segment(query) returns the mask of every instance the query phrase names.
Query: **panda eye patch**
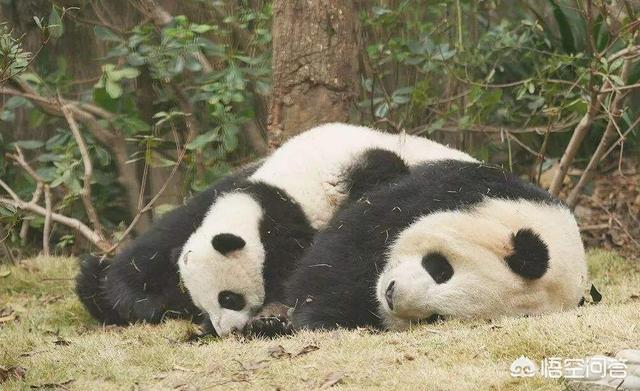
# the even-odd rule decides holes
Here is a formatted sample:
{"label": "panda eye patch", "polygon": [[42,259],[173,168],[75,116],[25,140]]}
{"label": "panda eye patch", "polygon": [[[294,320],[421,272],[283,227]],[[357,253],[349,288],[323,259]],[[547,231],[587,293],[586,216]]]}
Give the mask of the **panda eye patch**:
{"label": "panda eye patch", "polygon": [[430,253],[424,256],[422,260],[422,265],[424,268],[431,276],[437,284],[441,284],[446,282],[454,275],[454,271],[451,265],[445,256],[439,253],[435,252],[434,253]]}
{"label": "panda eye patch", "polygon": [[245,306],[246,302],[244,296],[240,294],[230,291],[226,290],[219,293],[218,297],[218,301],[221,307],[229,310],[238,311],[242,310]]}

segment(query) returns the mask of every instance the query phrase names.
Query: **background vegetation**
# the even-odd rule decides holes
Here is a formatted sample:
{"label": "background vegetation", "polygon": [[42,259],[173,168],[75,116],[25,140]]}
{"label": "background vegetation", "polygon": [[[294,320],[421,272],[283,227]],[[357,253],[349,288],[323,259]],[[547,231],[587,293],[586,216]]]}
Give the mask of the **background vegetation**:
{"label": "background vegetation", "polygon": [[[111,252],[119,242],[147,229],[152,219],[242,163],[257,158],[287,137],[322,122],[342,119],[391,131],[422,135],[462,148],[480,159],[495,162],[539,182],[544,171],[551,174],[545,185],[575,206],[601,160],[624,170],[626,158],[636,158],[640,149],[638,130],[640,63],[638,4],[630,1],[550,0],[546,1],[458,0],[441,1],[399,0],[318,2],[316,9],[306,9],[295,2],[256,0],[221,1],[85,0],[66,1],[2,0],[0,4],[0,179],[0,251],[9,259],[40,250],[65,254],[94,249]],[[568,183],[566,177],[571,167],[581,169]]]}

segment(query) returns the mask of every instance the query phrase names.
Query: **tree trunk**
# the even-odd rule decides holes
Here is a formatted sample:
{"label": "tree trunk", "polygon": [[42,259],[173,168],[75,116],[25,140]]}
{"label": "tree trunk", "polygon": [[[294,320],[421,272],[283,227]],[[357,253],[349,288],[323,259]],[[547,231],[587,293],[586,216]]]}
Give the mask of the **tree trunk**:
{"label": "tree trunk", "polygon": [[356,23],[356,11],[353,2],[349,0],[275,0],[273,4],[274,19],[273,24],[273,91],[269,115],[269,139],[271,146],[276,146],[288,138],[322,123],[339,121],[346,122],[349,118],[349,113],[356,96],[358,73]]}

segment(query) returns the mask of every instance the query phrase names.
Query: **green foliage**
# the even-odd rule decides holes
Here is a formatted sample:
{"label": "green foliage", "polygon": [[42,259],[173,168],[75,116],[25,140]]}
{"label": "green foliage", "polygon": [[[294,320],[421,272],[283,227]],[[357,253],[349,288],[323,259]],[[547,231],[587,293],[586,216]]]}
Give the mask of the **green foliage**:
{"label": "green foliage", "polygon": [[28,65],[31,57],[31,54],[23,50],[21,44],[20,39],[14,38],[13,33],[7,25],[6,23],[0,23],[0,85],[6,81],[24,71]]}
{"label": "green foliage", "polygon": [[[607,78],[615,87],[627,84],[619,76],[622,60],[609,64],[606,58],[632,41],[631,35],[612,38],[603,16],[594,9],[595,17],[591,31],[587,31],[586,17],[573,1],[521,2],[528,5],[519,9],[505,7],[506,3],[498,0],[481,2],[471,0],[430,2],[427,8],[420,0],[402,0],[394,7],[368,6],[361,13],[361,21],[368,40],[365,55],[366,66],[362,81],[362,95],[359,105],[361,121],[436,136],[441,129],[459,130],[463,137],[470,135],[465,130],[479,129],[486,125],[508,129],[556,124],[569,124],[574,126],[587,109],[590,82],[598,86]],[[550,139],[551,155],[560,155],[568,139],[566,134]],[[544,136],[528,134],[520,137],[534,149],[539,149]],[[486,156],[487,142],[481,142],[471,152],[479,156]],[[595,42],[600,53],[597,58],[588,48],[590,38]],[[455,17],[457,3],[461,7],[464,23],[458,24]],[[505,137],[494,140],[496,148],[506,150]],[[638,145],[638,132],[633,132],[628,144]],[[595,129],[602,129],[607,118],[596,120]],[[638,118],[638,110],[628,108],[629,118]],[[520,161],[532,160],[531,155],[521,155]],[[596,144],[588,143],[584,151],[593,150]],[[465,143],[457,146],[464,148],[475,147]],[[592,81],[591,67],[597,71]],[[640,65],[636,64],[635,69],[640,73]],[[462,44],[456,39],[463,36]]]}
{"label": "green foliage", "polygon": [[[637,39],[632,23],[634,9],[624,18],[601,12],[606,2],[594,2],[593,21],[585,20],[584,2],[569,0],[522,1],[519,8],[504,0],[399,0],[358,3],[362,35],[361,88],[354,122],[425,135],[469,151],[481,159],[510,163],[524,173],[537,156],[513,143],[517,140],[533,151],[539,151],[546,136],[536,133],[506,133],[523,128],[545,129],[560,124],[570,131],[588,110],[590,89],[607,81],[615,88],[640,81],[640,64],[636,62],[627,81],[621,79],[622,58],[610,59],[611,55]],[[0,81],[18,78],[37,93],[51,98],[68,97],[112,114],[98,123],[125,141],[130,164],[141,177],[145,167],[171,169],[176,163],[179,149],[184,148],[185,193],[203,189],[249,155],[242,129],[245,123],[258,117],[264,123],[264,103],[271,91],[271,1],[235,2],[192,0],[181,2],[172,20],[162,27],[143,17],[138,24],[125,26],[100,23],[87,30],[102,55],[92,59],[101,71],[96,79],[74,80],[75,65],[57,51],[46,47],[27,71],[31,55],[21,50],[20,41],[6,24],[0,24]],[[64,118],[50,114],[22,96],[6,98],[0,107],[0,155],[14,152],[14,144],[21,147],[36,170],[56,193],[55,211],[87,221],[80,199],[83,169],[77,145]],[[103,145],[80,123],[93,164],[92,196],[106,232],[119,231],[131,215],[118,180],[118,168],[110,145]],[[84,1],[81,9],[63,8],[58,3],[32,19],[45,43],[51,38],[60,47],[71,34],[97,18]],[[0,174],[23,199],[29,199],[36,185],[31,178],[6,160],[0,162]],[[22,216],[8,206],[0,206],[0,218],[15,244]],[[608,118],[599,115],[577,159],[590,157]],[[628,128],[639,116],[640,98],[632,92],[620,117],[620,128]],[[559,157],[567,143],[571,132],[553,133],[544,144],[546,156]],[[57,223],[52,234],[60,249],[77,245]],[[637,128],[625,137],[625,152],[639,150],[640,132]],[[196,19],[178,14],[194,6],[208,16]],[[42,218],[29,218],[28,223],[38,233],[42,226]],[[28,137],[13,139],[13,128],[26,128]],[[554,162],[548,160],[541,163],[546,168]],[[490,135],[478,132],[491,127]]]}
{"label": "green foliage", "polygon": [[[184,146],[188,150],[181,164],[186,172],[185,194],[202,189],[231,170],[228,161],[244,159],[249,152],[241,134],[242,125],[255,117],[256,98],[270,93],[270,5],[257,8],[236,6],[233,13],[218,20],[196,23],[181,15],[174,16],[169,24],[160,28],[148,20],[125,31],[94,25],[92,39],[106,47],[106,55],[97,59],[102,73],[96,82],[78,84],[72,75],[73,64],[47,47],[38,57],[35,68],[39,73],[24,72],[19,77],[40,95],[72,97],[113,114],[109,121],[100,120],[100,125],[126,139],[129,155],[128,165],[137,165],[141,174],[144,166],[171,169],[176,163],[176,150]],[[88,222],[81,201],[84,169],[78,147],[64,118],[50,114],[23,97],[12,97],[5,100],[0,108],[0,135],[8,134],[8,142],[0,142],[0,154],[15,153],[14,146],[19,146],[29,158],[30,163],[53,191],[56,199],[55,211]],[[125,193],[118,180],[118,172],[110,145],[102,145],[80,121],[82,134],[88,146],[93,166],[92,200],[107,233],[117,231],[133,216],[126,207]],[[3,23],[0,27],[0,78],[13,78],[25,69],[31,56],[21,50],[19,40],[12,38],[10,29]],[[65,40],[65,31],[78,29],[77,20],[64,14],[81,11],[53,5],[47,17],[35,17],[34,22],[43,32],[44,39]],[[5,159],[0,162],[0,173],[22,199],[30,200],[37,183],[22,170]],[[18,244],[18,233],[23,217],[37,234],[42,228],[43,218],[29,218],[4,204],[0,209],[0,221],[10,232],[9,241]],[[26,117],[29,129],[47,129],[43,139],[12,140],[11,128]],[[74,239],[64,227],[55,224],[52,238],[59,251],[74,245]],[[232,35],[235,28],[242,30],[245,35],[241,41]],[[150,94],[154,100],[142,103],[140,93]],[[216,12],[224,12],[222,5],[214,2],[203,7],[220,7]],[[30,240],[36,243],[41,239],[36,236]]]}

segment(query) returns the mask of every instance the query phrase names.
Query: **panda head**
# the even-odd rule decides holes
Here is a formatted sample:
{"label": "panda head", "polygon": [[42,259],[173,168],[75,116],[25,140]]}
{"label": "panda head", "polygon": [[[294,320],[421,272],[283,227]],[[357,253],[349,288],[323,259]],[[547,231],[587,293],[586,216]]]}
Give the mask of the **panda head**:
{"label": "panda head", "polygon": [[225,336],[235,331],[240,331],[263,304],[265,296],[264,282],[262,271],[265,255],[265,250],[260,239],[259,228],[263,213],[261,206],[253,197],[241,192],[235,192],[220,197],[209,210],[202,223],[185,244],[177,260],[181,278],[195,305],[207,314],[218,336]]}
{"label": "panda head", "polygon": [[574,218],[564,207],[524,201],[497,200],[493,199],[467,210],[439,212],[422,217],[400,233],[387,254],[387,263],[377,282],[376,297],[383,322],[389,329],[404,329],[413,322],[428,319],[436,316],[471,318],[492,318],[506,315],[543,313],[576,306],[580,299],[586,272],[584,251]]}

